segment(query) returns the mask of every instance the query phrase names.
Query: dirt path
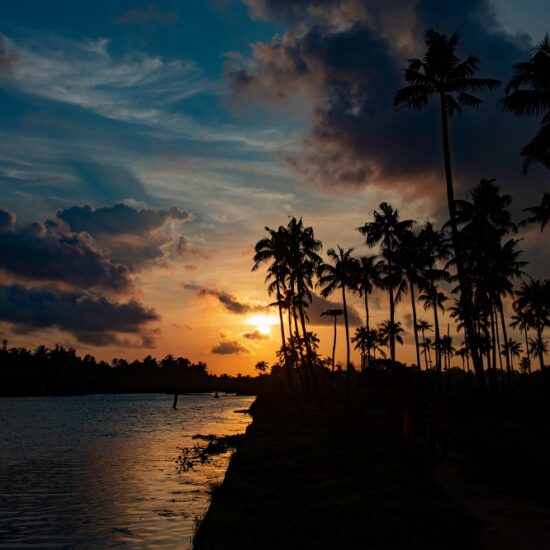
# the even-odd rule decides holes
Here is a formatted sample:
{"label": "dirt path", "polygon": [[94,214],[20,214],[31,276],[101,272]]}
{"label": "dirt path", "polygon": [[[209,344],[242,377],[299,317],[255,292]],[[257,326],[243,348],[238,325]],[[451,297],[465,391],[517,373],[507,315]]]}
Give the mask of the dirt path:
{"label": "dirt path", "polygon": [[482,539],[483,547],[489,550],[550,550],[550,508],[544,508],[528,502],[519,500],[499,494],[486,487],[470,482],[460,471],[459,466],[454,462],[448,462],[439,466],[436,471],[436,479],[440,484],[445,494],[473,516],[479,519],[483,524]]}

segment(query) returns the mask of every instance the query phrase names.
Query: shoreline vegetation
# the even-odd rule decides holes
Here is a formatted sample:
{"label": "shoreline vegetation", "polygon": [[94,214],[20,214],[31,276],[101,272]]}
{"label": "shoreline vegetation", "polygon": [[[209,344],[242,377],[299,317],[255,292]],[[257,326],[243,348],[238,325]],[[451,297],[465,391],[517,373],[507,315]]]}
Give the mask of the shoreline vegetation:
{"label": "shoreline vegetation", "polygon": [[79,356],[73,348],[68,348],[58,345],[50,349],[43,345],[38,346],[32,351],[22,347],[9,349],[5,340],[4,345],[0,350],[0,397],[9,397],[102,394],[145,393],[163,393],[172,394],[224,392],[245,395],[257,395],[262,378],[247,376],[212,375],[208,372],[206,364],[202,362],[194,363],[185,358],[167,355],[161,361],[149,355],[142,360],[128,361],[116,358],[109,363],[105,361],[98,361],[91,355]]}

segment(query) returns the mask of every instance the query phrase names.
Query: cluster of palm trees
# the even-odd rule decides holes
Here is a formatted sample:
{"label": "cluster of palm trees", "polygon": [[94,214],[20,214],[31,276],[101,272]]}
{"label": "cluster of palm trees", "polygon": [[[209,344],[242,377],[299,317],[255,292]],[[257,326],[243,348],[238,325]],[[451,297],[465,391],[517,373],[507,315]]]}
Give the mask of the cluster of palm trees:
{"label": "cluster of palm trees", "polygon": [[[499,80],[476,77],[480,62],[474,55],[461,60],[456,53],[459,37],[456,33],[447,36],[430,29],[425,34],[426,52],[422,59],[411,59],[404,75],[407,85],[395,94],[395,105],[422,111],[433,97],[439,101],[449,221],[439,230],[428,222],[417,229],[416,221],[400,219],[398,210],[384,201],[373,213],[373,219],[359,228],[368,248],[379,247],[378,255],[353,258],[353,249],[329,248],[327,263],[320,258],[321,242],[314,237],[314,230],[295,218],[276,230],[266,228],[269,236],[256,244],[253,270],[268,262],[268,291],[276,297],[274,304],[279,308],[282,345],[280,354],[292,385],[292,368],[298,367],[303,385],[316,387],[314,336],[307,328],[307,310],[314,287],[326,298],[337,291],[341,293],[342,309],[324,312],[334,319],[335,333],[333,347],[335,351],[337,317],[343,314],[346,340],[347,391],[349,389],[350,341],[361,351],[364,366],[387,345],[392,362],[396,361],[396,343],[402,343],[403,326],[395,319],[396,306],[408,292],[410,296],[417,368],[421,368],[421,352],[427,369],[432,368],[431,349],[435,355],[433,370],[440,379],[442,365],[450,367],[450,356],[455,352],[450,334],[442,335],[439,316],[450,296],[454,297],[449,309],[458,329],[464,332],[464,343],[458,352],[468,365],[471,360],[481,390],[485,389],[487,379],[492,386],[496,386],[497,368],[504,360],[510,384],[514,358],[518,354],[519,344],[509,338],[505,304],[513,299],[514,315],[512,325],[524,331],[527,339],[523,366],[530,365],[529,355],[536,354],[543,369],[545,348],[542,329],[550,323],[549,281],[524,279],[519,289],[515,291],[515,281],[525,276],[517,238],[511,237],[517,230],[509,211],[511,196],[503,195],[493,180],[482,180],[470,193],[467,200],[455,200],[449,139],[449,119],[464,108],[478,108],[482,102],[475,93],[499,87]],[[524,170],[533,160],[550,167],[550,39],[546,36],[527,62],[517,64],[501,104],[505,110],[520,115],[544,115],[538,133],[520,152],[525,157]],[[370,327],[369,296],[375,287],[388,291],[390,317],[376,328]],[[349,292],[360,294],[365,303],[365,326],[359,327],[350,340],[347,301]],[[549,219],[550,195],[545,192],[541,205],[527,209],[532,215],[521,223],[540,223],[542,232]],[[433,313],[433,324],[417,318],[417,302]],[[536,331],[535,338],[528,340],[528,330]],[[433,341],[424,334],[434,328]]]}

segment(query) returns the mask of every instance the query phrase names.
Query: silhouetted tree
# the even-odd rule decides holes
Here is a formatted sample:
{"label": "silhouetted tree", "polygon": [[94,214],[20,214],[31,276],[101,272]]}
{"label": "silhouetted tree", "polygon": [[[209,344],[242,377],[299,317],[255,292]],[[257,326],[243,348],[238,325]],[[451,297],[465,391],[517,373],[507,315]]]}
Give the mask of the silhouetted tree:
{"label": "silhouetted tree", "polygon": [[[384,259],[379,265],[379,271],[385,275],[381,278],[381,285],[389,291],[390,321],[393,325],[395,318],[395,292],[401,281],[401,271],[396,268],[394,256],[399,247],[404,234],[414,226],[414,220],[400,220],[398,209],[394,209],[391,204],[384,202],[379,205],[379,209],[373,212],[374,220],[363,225],[357,229],[365,238],[367,246],[373,247],[380,243],[381,254]],[[393,333],[390,333],[390,339],[389,343],[391,360],[395,362],[395,339]]]}
{"label": "silhouetted tree", "polygon": [[408,84],[395,94],[394,102],[396,106],[403,105],[415,110],[422,110],[426,108],[431,97],[436,97],[439,101],[440,106],[442,137],[448,208],[450,219],[453,247],[455,252],[457,272],[459,278],[461,306],[464,312],[464,321],[467,338],[471,348],[472,358],[478,381],[481,389],[485,387],[482,362],[478,350],[477,338],[473,326],[473,313],[471,309],[471,298],[464,266],[455,213],[455,205],[449,136],[448,119],[455,114],[460,114],[463,107],[478,108],[482,100],[470,93],[493,89],[500,85],[500,80],[474,77],[479,68],[479,59],[472,54],[462,61],[455,52],[460,38],[457,33],[446,36],[430,28],[425,34],[426,51],[422,59],[415,58],[410,60],[404,76]]}
{"label": "silhouetted tree", "polygon": [[350,348],[349,325],[346,290],[352,288],[356,280],[357,262],[352,256],[353,248],[346,250],[338,246],[336,250],[331,248],[327,251],[327,255],[331,259],[333,263],[321,263],[318,268],[318,286],[321,287],[321,295],[325,298],[329,296],[339,288],[342,292],[342,296],[346,338],[346,363],[347,367],[346,386],[346,396],[349,397],[349,383],[351,367],[350,358]]}
{"label": "silhouetted tree", "polygon": [[521,150],[521,154],[524,158],[523,168],[525,172],[532,161],[538,162],[550,169],[550,39],[547,34],[536,47],[533,56],[527,61],[517,63],[514,67],[514,72],[506,88],[506,95],[501,101],[504,110],[522,116],[542,116],[542,120],[538,131],[534,138],[525,146]]}

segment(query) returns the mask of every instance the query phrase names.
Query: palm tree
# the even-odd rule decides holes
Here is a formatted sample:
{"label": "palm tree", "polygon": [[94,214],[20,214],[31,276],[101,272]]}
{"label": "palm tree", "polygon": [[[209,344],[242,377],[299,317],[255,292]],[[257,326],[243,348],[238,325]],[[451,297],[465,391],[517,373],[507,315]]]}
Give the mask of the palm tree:
{"label": "palm tree", "polygon": [[355,329],[355,334],[351,341],[356,344],[354,349],[359,349],[363,357],[365,356],[370,356],[372,351],[374,359],[376,359],[376,353],[379,352],[385,357],[385,353],[380,346],[382,343],[378,331],[373,329],[367,330],[366,327],[359,327]]}
{"label": "palm tree", "polygon": [[494,89],[500,85],[500,81],[494,79],[478,78],[474,76],[480,65],[479,58],[471,55],[462,61],[456,54],[456,48],[459,41],[459,35],[455,33],[448,37],[430,28],[425,34],[426,51],[422,59],[411,59],[405,73],[405,81],[409,84],[395,94],[394,101],[396,106],[403,105],[415,110],[422,110],[426,108],[431,97],[438,97],[440,105],[442,136],[448,207],[452,233],[452,240],[456,258],[456,265],[460,288],[460,298],[465,315],[464,319],[467,339],[471,346],[472,358],[478,381],[481,389],[485,388],[483,368],[473,327],[473,314],[471,310],[471,299],[463,262],[455,213],[455,205],[449,137],[449,128],[448,119],[454,114],[460,114],[462,107],[478,108],[482,100],[470,93]]}
{"label": "palm tree", "polygon": [[[332,353],[332,373],[334,373],[335,365],[336,340],[337,336],[337,318],[343,314],[343,309],[328,309],[321,313],[321,316],[328,316],[333,318],[334,322],[333,326],[334,330]],[[332,377],[331,379],[331,388],[332,386]]]}
{"label": "palm tree", "polygon": [[[394,255],[399,246],[404,233],[412,228],[415,222],[411,220],[400,220],[398,209],[394,209],[389,203],[384,202],[379,205],[379,210],[373,211],[374,221],[366,223],[357,230],[366,237],[366,245],[372,247],[381,244],[381,251],[384,261],[380,265],[380,269],[386,274],[381,283],[389,291],[390,319],[391,324],[395,322],[395,300],[394,293],[400,282],[400,273],[395,267]],[[390,352],[391,360],[395,362],[395,338],[391,335],[390,342]]]}
{"label": "palm tree", "polygon": [[395,263],[402,271],[405,277],[402,281],[398,290],[397,299],[404,292],[409,291],[411,299],[411,304],[413,319],[413,329],[415,341],[416,362],[419,373],[421,369],[420,348],[418,333],[415,288],[423,285],[423,278],[424,270],[431,266],[431,251],[427,251],[425,247],[425,242],[421,236],[421,234],[417,236],[411,231],[405,231],[402,237],[400,245],[395,254]]}
{"label": "palm tree", "polygon": [[321,263],[321,259],[318,253],[322,250],[322,242],[315,238],[313,228],[308,226],[304,226],[303,221],[292,217],[286,228],[288,234],[288,254],[289,284],[294,290],[294,298],[298,313],[304,341],[308,366],[313,385],[316,392],[320,397],[315,371],[313,365],[313,354],[306,325],[305,306],[307,301],[311,301],[311,289],[313,285],[313,278],[317,268]]}
{"label": "palm tree", "polygon": [[441,375],[441,348],[440,344],[441,340],[438,310],[444,311],[445,309],[444,304],[447,299],[446,295],[438,290],[437,285],[429,281],[424,284],[425,293],[419,296],[420,300],[424,303],[424,308],[426,311],[431,308],[434,314],[434,326],[435,334],[434,347],[436,359],[435,362],[435,369],[436,375],[439,379]]}
{"label": "palm tree", "polygon": [[521,222],[520,225],[524,226],[531,223],[540,223],[540,229],[542,234],[545,227],[550,221],[550,193],[544,192],[542,200],[540,206],[535,206],[524,209],[526,211],[531,213],[532,215]]}
{"label": "palm tree", "polygon": [[264,374],[267,370],[269,367],[268,363],[264,360],[260,361],[258,361],[255,366],[255,370],[257,370],[259,375]]}
{"label": "palm tree", "polygon": [[346,397],[349,397],[349,382],[351,366],[350,359],[349,322],[348,315],[346,289],[352,288],[356,277],[357,265],[357,261],[352,256],[353,248],[345,250],[338,246],[337,250],[330,248],[327,252],[328,256],[334,263],[321,263],[318,267],[318,286],[322,288],[321,292],[321,296],[326,298],[332,294],[336,289],[341,289],[343,305],[346,339],[346,363],[347,367],[346,388]]}
{"label": "palm tree", "polygon": [[365,326],[367,330],[370,330],[370,321],[368,297],[372,292],[376,286],[380,285],[380,273],[378,265],[376,262],[377,256],[373,255],[360,257],[355,288],[364,299],[365,313]]}
{"label": "palm tree", "polygon": [[519,63],[514,66],[514,73],[506,88],[506,95],[501,101],[504,110],[520,116],[543,116],[540,127],[535,137],[520,151],[524,159],[523,167],[525,172],[532,161],[537,161],[550,169],[550,37],[546,35],[536,47],[532,56],[528,61]]}
{"label": "palm tree", "polygon": [[528,340],[528,330],[535,325],[535,319],[533,314],[530,310],[526,309],[519,309],[513,308],[516,309],[516,313],[512,317],[512,321],[509,325],[513,328],[517,328],[524,333],[525,343],[525,351],[526,355],[525,357],[529,362],[528,351],[529,347]]}
{"label": "palm tree", "polygon": [[401,335],[404,331],[402,327],[400,322],[393,322],[390,320],[384,320],[379,326],[378,331],[380,342],[385,345],[391,348],[391,343],[396,341],[402,345],[403,345],[403,339]]}
{"label": "palm tree", "polygon": [[425,364],[426,370],[429,370],[428,356],[427,353],[428,349],[426,346],[426,341],[425,332],[432,329],[432,325],[425,320],[419,320],[417,323],[417,330],[421,330],[422,334],[422,342],[421,346],[424,352]]}
{"label": "palm tree", "polygon": [[513,357],[517,357],[516,358],[520,356],[522,349],[520,343],[512,339],[508,339],[502,346],[502,354],[508,354],[511,359],[511,366],[512,372],[514,369]]}
{"label": "palm tree", "polygon": [[[283,316],[283,311],[285,304],[283,297],[285,279],[288,274],[288,232],[281,226],[277,231],[266,227],[269,237],[261,239],[255,246],[254,263],[252,270],[256,272],[262,264],[270,262],[267,279],[268,281],[270,277],[274,279],[274,286],[270,286],[270,293],[274,290],[276,294],[280,325],[281,338],[281,342],[289,390],[292,394],[293,389],[292,374],[292,367],[286,343]],[[288,335],[291,336],[292,332]]]}
{"label": "palm tree", "polygon": [[531,279],[528,281],[524,281],[516,294],[517,298],[514,304],[514,309],[518,312],[529,312],[532,316],[533,327],[537,333],[536,346],[531,347],[537,351],[541,370],[544,370],[544,350],[543,331],[544,327],[550,325],[550,281],[544,281]]}

